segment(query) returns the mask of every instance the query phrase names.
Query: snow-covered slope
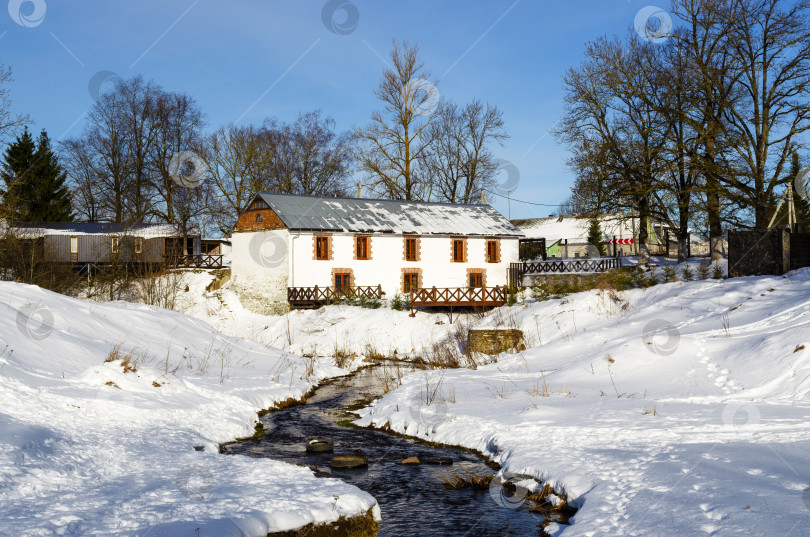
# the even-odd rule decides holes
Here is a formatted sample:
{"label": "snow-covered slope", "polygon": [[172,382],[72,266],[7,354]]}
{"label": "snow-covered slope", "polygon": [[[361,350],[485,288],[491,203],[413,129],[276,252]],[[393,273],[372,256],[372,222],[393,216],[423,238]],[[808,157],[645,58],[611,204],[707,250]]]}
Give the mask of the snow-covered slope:
{"label": "snow-covered slope", "polygon": [[523,353],[501,355],[498,362],[475,370],[431,371],[410,374],[401,386],[364,411],[360,424],[389,425],[395,430],[441,442],[464,445],[490,454],[503,464],[507,473],[530,474],[563,489],[580,509],[571,527],[553,526],[548,531],[570,536],[633,535],[679,536],[716,535],[797,536],[810,534],[810,269],[786,276],[674,283],[614,295],[596,290],[557,300],[495,310],[481,324],[522,327],[531,346]]}
{"label": "snow-covered slope", "polygon": [[[269,531],[284,530],[377,509],[372,496],[334,479],[316,479],[310,470],[271,460],[219,455],[217,443],[252,434],[256,411],[291,397],[298,398],[323,378],[347,373],[324,363],[312,365],[305,359],[247,340],[223,336],[205,322],[174,312],[124,302],[103,304],[80,301],[21,284],[2,282],[0,286],[0,535],[19,536],[36,535],[265,536]],[[125,372],[121,359],[130,354],[137,370]],[[117,346],[119,360],[104,362]]]}

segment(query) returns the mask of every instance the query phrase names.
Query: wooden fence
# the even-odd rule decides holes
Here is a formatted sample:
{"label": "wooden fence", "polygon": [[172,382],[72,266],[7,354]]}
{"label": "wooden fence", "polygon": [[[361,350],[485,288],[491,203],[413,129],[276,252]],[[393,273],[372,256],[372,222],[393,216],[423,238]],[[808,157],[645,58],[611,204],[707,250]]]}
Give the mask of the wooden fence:
{"label": "wooden fence", "polygon": [[216,269],[222,268],[223,255],[201,254],[199,255],[184,255],[167,257],[165,263],[166,268],[193,268]]}
{"label": "wooden fence", "polygon": [[520,288],[523,284],[523,277],[527,275],[562,274],[600,273],[621,267],[621,258],[607,257],[606,258],[562,260],[552,260],[532,262],[511,263],[509,270],[509,284]]}
{"label": "wooden fence", "polygon": [[338,289],[330,287],[288,287],[288,303],[292,306],[316,306],[335,301],[349,298],[382,299],[382,290],[380,285],[376,286],[362,286],[350,287],[346,289]]}

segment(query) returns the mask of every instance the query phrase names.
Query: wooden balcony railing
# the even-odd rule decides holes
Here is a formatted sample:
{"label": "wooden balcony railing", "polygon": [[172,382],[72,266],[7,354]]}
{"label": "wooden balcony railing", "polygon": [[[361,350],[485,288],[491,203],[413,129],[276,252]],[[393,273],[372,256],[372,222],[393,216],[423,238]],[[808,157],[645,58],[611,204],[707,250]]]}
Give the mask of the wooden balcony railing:
{"label": "wooden balcony railing", "polygon": [[216,269],[222,268],[223,255],[202,254],[200,255],[184,255],[167,257],[164,265],[168,268],[193,268]]}
{"label": "wooden balcony railing", "polygon": [[411,315],[415,314],[414,309],[418,307],[449,307],[451,311],[455,307],[495,307],[505,305],[507,297],[507,286],[502,286],[491,287],[471,288],[467,287],[451,288],[419,288],[411,289],[410,297]]}
{"label": "wooden balcony railing", "polygon": [[310,287],[288,287],[288,303],[292,306],[314,306],[339,300],[351,298],[364,299],[376,299],[378,300],[382,298],[382,290],[380,285],[375,286],[356,286],[343,289],[338,289],[331,287],[322,287],[318,286]]}

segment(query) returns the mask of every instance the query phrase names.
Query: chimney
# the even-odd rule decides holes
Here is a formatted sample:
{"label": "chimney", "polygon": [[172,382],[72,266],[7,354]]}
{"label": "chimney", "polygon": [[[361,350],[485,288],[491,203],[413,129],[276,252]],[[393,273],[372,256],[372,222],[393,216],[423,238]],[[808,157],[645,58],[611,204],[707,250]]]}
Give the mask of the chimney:
{"label": "chimney", "polygon": [[481,204],[485,204],[488,205],[488,201],[483,188],[482,187],[480,192],[481,200]]}
{"label": "chimney", "polygon": [[357,187],[356,198],[362,198],[362,182],[358,182]]}

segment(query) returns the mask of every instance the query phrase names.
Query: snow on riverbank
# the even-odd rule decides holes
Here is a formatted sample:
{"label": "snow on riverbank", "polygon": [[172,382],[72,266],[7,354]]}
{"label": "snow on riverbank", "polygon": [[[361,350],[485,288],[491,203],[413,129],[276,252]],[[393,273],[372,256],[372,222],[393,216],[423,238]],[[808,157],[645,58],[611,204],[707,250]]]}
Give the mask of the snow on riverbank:
{"label": "snow on riverbank", "polygon": [[425,371],[406,376],[402,385],[364,411],[360,424],[382,426],[435,441],[479,449],[499,461],[507,473],[530,474],[565,491],[580,509],[571,527],[552,525],[548,531],[565,537],[608,535],[724,536],[749,535],[781,537],[807,535],[810,506],[810,270],[805,269],[789,276],[680,282],[611,295],[597,291],[492,312],[479,324],[494,325],[498,319],[525,330],[531,347],[523,353],[500,355],[498,362],[475,370]]}
{"label": "snow on riverbank", "polygon": [[[321,379],[348,373],[336,367],[310,361],[252,341],[223,336],[205,322],[174,312],[123,302],[101,304],[73,299],[30,286],[0,281],[0,535],[11,535],[258,536],[377,509],[373,497],[335,479],[316,479],[310,470],[271,460],[219,455],[217,444],[252,434],[256,411],[292,397],[299,398]],[[122,361],[104,362],[116,346],[122,358],[129,353],[137,371],[125,372]]]}
{"label": "snow on riverbank", "polygon": [[238,337],[243,337],[300,355],[335,356],[335,351],[362,356],[377,353],[388,356],[418,353],[430,348],[434,342],[446,338],[451,327],[446,313],[421,313],[414,318],[409,317],[409,311],[398,311],[385,307],[373,309],[344,305],[333,305],[313,310],[294,310],[282,316],[253,313],[242,305],[237,294],[226,287],[214,293],[205,293],[205,288],[213,279],[209,272],[185,272],[185,281],[190,290],[178,300],[178,310],[208,322],[224,333]]}

